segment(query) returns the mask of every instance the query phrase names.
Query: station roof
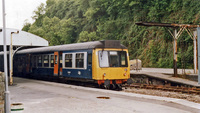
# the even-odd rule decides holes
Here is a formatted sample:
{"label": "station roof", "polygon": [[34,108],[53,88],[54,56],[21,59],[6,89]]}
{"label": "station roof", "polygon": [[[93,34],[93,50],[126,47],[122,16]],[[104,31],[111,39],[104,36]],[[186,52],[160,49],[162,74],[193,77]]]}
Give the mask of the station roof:
{"label": "station roof", "polygon": [[[15,32],[19,31],[19,33],[18,34],[14,33],[12,35],[13,46],[47,46],[49,45],[47,40],[44,39],[40,37],[30,33],[23,31],[22,31],[15,29],[6,28],[6,45],[10,45],[11,33],[11,32]],[[0,28],[0,46],[4,45],[3,44],[3,34],[1,26]]]}

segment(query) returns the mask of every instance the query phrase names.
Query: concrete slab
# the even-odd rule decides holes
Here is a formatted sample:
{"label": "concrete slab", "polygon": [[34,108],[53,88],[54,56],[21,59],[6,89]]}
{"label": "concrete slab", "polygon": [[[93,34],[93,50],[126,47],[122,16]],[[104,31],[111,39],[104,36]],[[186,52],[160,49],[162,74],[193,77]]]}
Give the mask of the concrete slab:
{"label": "concrete slab", "polygon": [[156,68],[143,68],[143,69],[139,71],[131,70],[131,74],[134,75],[145,75],[151,77],[165,80],[177,83],[188,85],[196,87],[200,87],[200,83],[199,85],[198,82],[189,80],[187,79],[180,78],[176,77],[172,77],[173,71],[173,69],[166,69],[160,68],[162,69]]}

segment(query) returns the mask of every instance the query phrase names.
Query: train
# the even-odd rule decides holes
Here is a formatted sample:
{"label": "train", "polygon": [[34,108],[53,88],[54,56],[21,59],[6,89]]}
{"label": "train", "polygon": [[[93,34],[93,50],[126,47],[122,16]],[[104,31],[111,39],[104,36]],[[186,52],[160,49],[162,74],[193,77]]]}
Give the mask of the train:
{"label": "train", "polygon": [[[121,88],[122,84],[126,83],[131,81],[130,76],[130,67],[128,50],[125,46],[121,44],[119,40],[105,40],[101,41],[95,41],[80,43],[69,44],[63,45],[43,47],[26,49],[21,50],[17,51],[14,56],[13,63],[13,76],[21,76],[26,77],[30,76],[41,77],[54,77],[54,78],[58,77],[63,79],[67,79],[77,81],[86,81],[96,83],[100,86],[108,89],[112,87],[113,88]],[[3,53],[0,53],[0,71],[3,71]]]}

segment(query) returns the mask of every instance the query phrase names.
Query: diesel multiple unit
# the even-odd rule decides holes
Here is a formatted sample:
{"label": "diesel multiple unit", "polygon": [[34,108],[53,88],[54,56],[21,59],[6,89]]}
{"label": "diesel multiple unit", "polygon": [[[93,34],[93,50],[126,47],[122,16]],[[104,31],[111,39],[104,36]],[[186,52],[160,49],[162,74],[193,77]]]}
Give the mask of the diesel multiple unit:
{"label": "diesel multiple unit", "polygon": [[[107,40],[105,41],[97,41],[81,43],[63,45],[26,49],[18,51],[14,56],[14,61],[13,74],[16,76],[30,76],[43,77],[41,76],[50,77],[58,77],[66,79],[74,80],[79,81],[85,80],[94,82],[104,86],[104,87],[109,88],[110,86],[115,87],[120,87],[124,83],[130,78],[130,71],[129,60],[128,49],[124,46],[120,44],[120,41],[112,40]],[[3,69],[2,63],[3,61],[3,54],[0,55],[1,65],[0,65],[2,71]]]}

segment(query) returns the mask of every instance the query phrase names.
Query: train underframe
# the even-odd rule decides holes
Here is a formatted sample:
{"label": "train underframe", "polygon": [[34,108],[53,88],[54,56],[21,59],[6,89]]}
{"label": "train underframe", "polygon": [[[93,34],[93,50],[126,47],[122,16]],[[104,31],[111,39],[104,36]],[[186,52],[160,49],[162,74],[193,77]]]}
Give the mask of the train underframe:
{"label": "train underframe", "polygon": [[94,83],[98,85],[98,87],[105,89],[118,90],[122,90],[122,84],[126,84],[124,83],[130,84],[130,79],[123,79],[111,80],[105,79],[107,80],[97,80],[91,79],[75,78],[68,77],[58,76],[43,76],[39,75],[41,76],[31,74],[21,75],[23,74],[18,74],[19,76],[17,77],[22,77],[29,78],[38,79],[50,81],[53,81],[58,80],[55,82],[62,82],[67,83],[65,82],[73,81],[79,83],[79,82],[87,84],[88,83]]}
{"label": "train underframe", "polygon": [[129,83],[127,84],[131,84],[132,83],[131,79],[127,79],[129,80],[125,79],[111,80],[105,79],[107,80],[98,80],[97,82],[100,88],[101,87],[102,88],[115,90],[118,89],[116,90],[121,90],[122,88],[122,84]]}

